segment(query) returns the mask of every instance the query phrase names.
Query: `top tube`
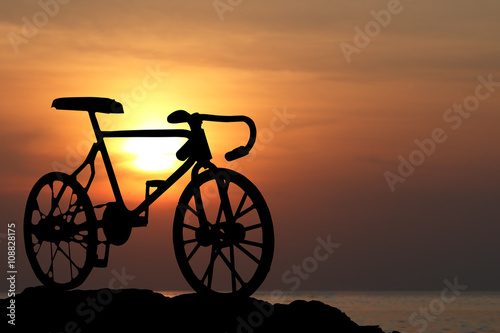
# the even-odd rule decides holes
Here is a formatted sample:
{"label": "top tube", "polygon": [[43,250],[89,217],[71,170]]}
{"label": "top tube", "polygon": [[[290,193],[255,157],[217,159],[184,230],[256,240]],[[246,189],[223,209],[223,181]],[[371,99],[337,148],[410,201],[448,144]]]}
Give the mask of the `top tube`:
{"label": "top tube", "polygon": [[106,131],[102,131],[103,137],[181,137],[190,138],[191,134],[189,130],[175,129],[148,129],[144,130],[128,130]]}

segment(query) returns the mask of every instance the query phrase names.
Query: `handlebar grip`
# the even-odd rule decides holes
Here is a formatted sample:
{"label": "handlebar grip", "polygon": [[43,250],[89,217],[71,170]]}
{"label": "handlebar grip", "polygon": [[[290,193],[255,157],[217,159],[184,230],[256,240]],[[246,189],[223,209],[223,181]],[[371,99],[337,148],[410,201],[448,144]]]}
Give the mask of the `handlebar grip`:
{"label": "handlebar grip", "polygon": [[186,111],[184,110],[179,110],[172,112],[167,118],[167,120],[168,122],[173,124],[187,122],[189,121],[191,115]]}
{"label": "handlebar grip", "polygon": [[228,161],[232,161],[244,156],[248,155],[250,149],[245,148],[244,146],[240,146],[225,154],[225,159]]}

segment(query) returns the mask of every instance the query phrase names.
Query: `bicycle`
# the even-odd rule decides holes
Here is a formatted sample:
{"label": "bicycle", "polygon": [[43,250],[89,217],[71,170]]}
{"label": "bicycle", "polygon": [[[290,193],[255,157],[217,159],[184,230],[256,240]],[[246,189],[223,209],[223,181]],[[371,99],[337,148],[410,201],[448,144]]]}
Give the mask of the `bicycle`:
{"label": "bicycle", "polygon": [[[147,226],[150,206],[191,168],[191,179],[181,195],[175,210],[173,225],[173,241],[175,257],[184,278],[197,293],[249,296],[262,284],[270,269],[274,248],[274,235],[271,214],[263,197],[255,185],[242,175],[232,170],[217,167],[211,162],[212,156],[202,125],[203,121],[220,122],[244,122],[249,126],[250,136],[248,143],[225,154],[226,160],[232,161],[248,154],[256,140],[256,128],[254,122],[247,116],[229,116],[189,113],[183,110],[173,111],[166,120],[172,124],[188,123],[190,129],[164,129],[101,131],[95,113],[119,114],[124,112],[121,104],[111,99],[94,97],[67,97],[55,99],[51,106],[59,110],[78,110],[88,112],[96,139],[83,163],[73,173],[51,172],[41,177],[32,188],[27,201],[24,222],[24,236],[27,255],[35,275],[44,285],[65,290],[78,287],[84,282],[94,267],[107,267],[110,245],[121,246],[128,240],[133,228]],[[177,158],[185,162],[165,180],[146,180],[146,197],[135,209],[129,210],[125,205],[104,140],[112,137],[183,137],[189,139],[176,153]],[[107,203],[93,206],[88,192],[96,174],[95,161],[99,152],[115,199]],[[91,168],[87,184],[80,184],[76,177],[87,167]],[[102,218],[97,218],[96,209],[103,209]]]}

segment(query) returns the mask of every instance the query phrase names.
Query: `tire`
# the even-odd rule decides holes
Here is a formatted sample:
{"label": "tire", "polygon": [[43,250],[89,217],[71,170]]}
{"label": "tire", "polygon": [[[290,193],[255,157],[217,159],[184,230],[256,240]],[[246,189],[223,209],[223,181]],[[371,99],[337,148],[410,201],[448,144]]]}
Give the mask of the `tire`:
{"label": "tire", "polygon": [[[267,204],[258,189],[243,175],[228,169],[218,169],[214,172],[209,170],[202,173],[189,183],[181,195],[175,214],[173,228],[173,241],[176,258],[182,274],[193,289],[200,294],[220,294],[247,297],[254,293],[265,279],[270,269],[274,250],[274,234],[272,220]],[[204,218],[208,223],[203,223]]]}
{"label": "tire", "polygon": [[33,271],[42,284],[49,287],[66,290],[74,288],[82,284],[93,268],[97,257],[97,236],[96,219],[92,204],[84,188],[72,177],[67,174],[56,172],[45,174],[33,187],[27,201],[24,220],[24,237],[26,252]]}

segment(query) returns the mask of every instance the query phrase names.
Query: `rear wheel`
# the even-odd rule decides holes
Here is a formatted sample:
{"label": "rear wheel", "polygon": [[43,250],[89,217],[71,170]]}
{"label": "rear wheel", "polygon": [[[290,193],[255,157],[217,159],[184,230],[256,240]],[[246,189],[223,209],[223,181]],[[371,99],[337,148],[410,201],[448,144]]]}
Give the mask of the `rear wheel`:
{"label": "rear wheel", "polygon": [[173,240],[176,257],[182,273],[193,289],[200,293],[227,294],[245,297],[255,292],[262,283],[270,270],[274,248],[274,232],[270,213],[264,198],[256,187],[243,175],[227,169],[218,169],[214,171],[206,171],[190,182],[182,194],[175,215],[173,229]]}
{"label": "rear wheel", "polygon": [[24,238],[27,256],[34,272],[40,282],[47,286],[63,289],[72,289],[82,284],[90,273],[96,261],[97,237],[96,219],[92,204],[86,192],[76,179],[64,173],[54,172],[45,175],[34,185],[29,195],[25,212],[24,223]]}

